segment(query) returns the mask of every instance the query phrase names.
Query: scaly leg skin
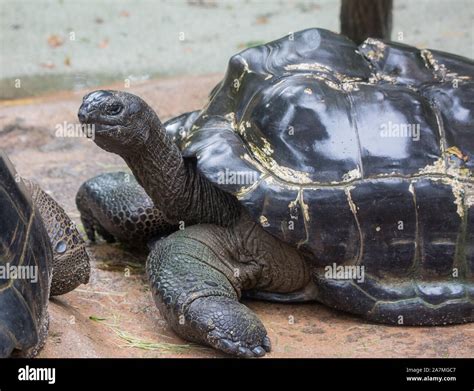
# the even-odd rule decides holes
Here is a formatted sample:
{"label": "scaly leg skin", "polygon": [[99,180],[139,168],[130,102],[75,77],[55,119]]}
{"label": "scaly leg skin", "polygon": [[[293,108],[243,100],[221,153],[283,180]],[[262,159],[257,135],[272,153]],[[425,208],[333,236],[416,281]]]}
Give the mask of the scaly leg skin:
{"label": "scaly leg skin", "polygon": [[76,196],[76,204],[81,214],[81,220],[89,240],[94,242],[96,233],[103,237],[107,242],[111,243],[117,240],[136,247],[145,246],[147,242],[153,238],[169,234],[177,228],[168,223],[161,212],[156,208],[149,197],[138,183],[132,174],[123,172],[115,172],[100,175],[90,179],[81,186]]}
{"label": "scaly leg skin", "polygon": [[[186,339],[211,346],[228,354],[244,357],[259,357],[270,351],[271,345],[263,324],[251,310],[239,302],[242,290],[253,289],[263,289],[272,291],[289,292],[301,289],[310,283],[310,275],[304,261],[292,249],[288,249],[254,223],[244,217],[245,223],[239,222],[236,227],[228,228],[212,225],[196,225],[174,233],[167,238],[155,243],[149,256],[147,264],[147,271],[155,301],[162,314],[176,333]],[[274,259],[276,251],[270,252],[265,251],[265,246],[280,246],[279,259]],[[286,263],[286,270],[282,267]],[[257,243],[257,248],[252,247]]]}
{"label": "scaly leg skin", "polygon": [[80,234],[74,224],[61,206],[50,196],[46,193],[35,183],[24,179],[23,181],[30,192],[34,206],[36,207],[40,214],[44,225],[47,231],[53,251],[53,273],[50,290],[50,296],[62,295],[71,291],[81,284],[88,284],[90,273],[90,260],[86,249],[86,245]]}

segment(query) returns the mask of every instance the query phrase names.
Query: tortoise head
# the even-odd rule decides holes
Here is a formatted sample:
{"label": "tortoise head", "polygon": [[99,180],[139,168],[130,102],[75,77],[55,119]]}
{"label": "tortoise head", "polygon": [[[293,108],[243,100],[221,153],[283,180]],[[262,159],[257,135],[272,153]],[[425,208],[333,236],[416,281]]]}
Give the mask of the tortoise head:
{"label": "tortoise head", "polygon": [[78,118],[84,128],[87,128],[88,133],[92,133],[92,137],[98,146],[108,151],[122,155],[128,151],[133,151],[140,147],[148,138],[151,127],[153,121],[158,119],[154,112],[142,99],[135,95],[121,91],[105,90],[98,90],[85,95],[78,112]]}

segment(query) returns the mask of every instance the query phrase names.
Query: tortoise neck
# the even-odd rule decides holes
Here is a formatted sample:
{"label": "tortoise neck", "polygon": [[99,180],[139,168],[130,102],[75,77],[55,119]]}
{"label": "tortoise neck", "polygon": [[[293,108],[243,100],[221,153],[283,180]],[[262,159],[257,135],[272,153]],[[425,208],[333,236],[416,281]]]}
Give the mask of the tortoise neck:
{"label": "tortoise neck", "polygon": [[200,173],[193,161],[184,159],[179,148],[167,133],[165,128],[155,114],[148,123],[149,127],[148,138],[139,149],[123,157],[131,169],[137,180],[153,201],[155,205],[165,216],[168,221],[172,224],[194,225],[200,223],[212,223],[220,225],[230,225],[240,214],[240,204],[234,196],[219,189]]}
{"label": "tortoise neck", "polygon": [[185,185],[189,178],[190,173],[186,170],[180,150],[167,134],[165,128],[155,114],[148,122],[149,130],[148,137],[139,148],[123,156],[126,162],[131,169],[137,180],[153,201],[156,207],[162,211],[169,211],[169,217],[177,214],[173,211],[177,206],[176,194],[182,194],[185,190]]}

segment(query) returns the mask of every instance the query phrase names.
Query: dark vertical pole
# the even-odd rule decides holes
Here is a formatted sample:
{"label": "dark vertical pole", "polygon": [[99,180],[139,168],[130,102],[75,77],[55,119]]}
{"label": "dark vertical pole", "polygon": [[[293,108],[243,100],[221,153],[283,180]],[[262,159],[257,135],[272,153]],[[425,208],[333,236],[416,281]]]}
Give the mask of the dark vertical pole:
{"label": "dark vertical pole", "polygon": [[341,7],[340,17],[341,27],[341,33],[351,39],[358,44],[362,43],[368,37],[384,39],[389,40],[392,27],[392,12],[393,0],[341,0]]}

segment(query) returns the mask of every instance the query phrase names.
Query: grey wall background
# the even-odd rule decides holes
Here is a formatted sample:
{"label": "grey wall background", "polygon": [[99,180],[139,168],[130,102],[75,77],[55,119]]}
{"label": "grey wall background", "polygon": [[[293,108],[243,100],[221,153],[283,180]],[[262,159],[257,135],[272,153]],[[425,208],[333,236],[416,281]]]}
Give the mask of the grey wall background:
{"label": "grey wall background", "polygon": [[[230,56],[246,47],[278,38],[290,32],[312,27],[320,27],[339,32],[339,0],[293,1],[180,0],[176,1],[76,0],[44,0],[16,1],[0,0],[0,99],[10,99],[61,89],[78,89],[126,79],[134,81],[163,76],[224,72]],[[403,43],[447,51],[474,58],[474,0],[394,0],[394,18],[393,41],[403,36]],[[21,79],[22,88],[15,88],[16,79]]]}

